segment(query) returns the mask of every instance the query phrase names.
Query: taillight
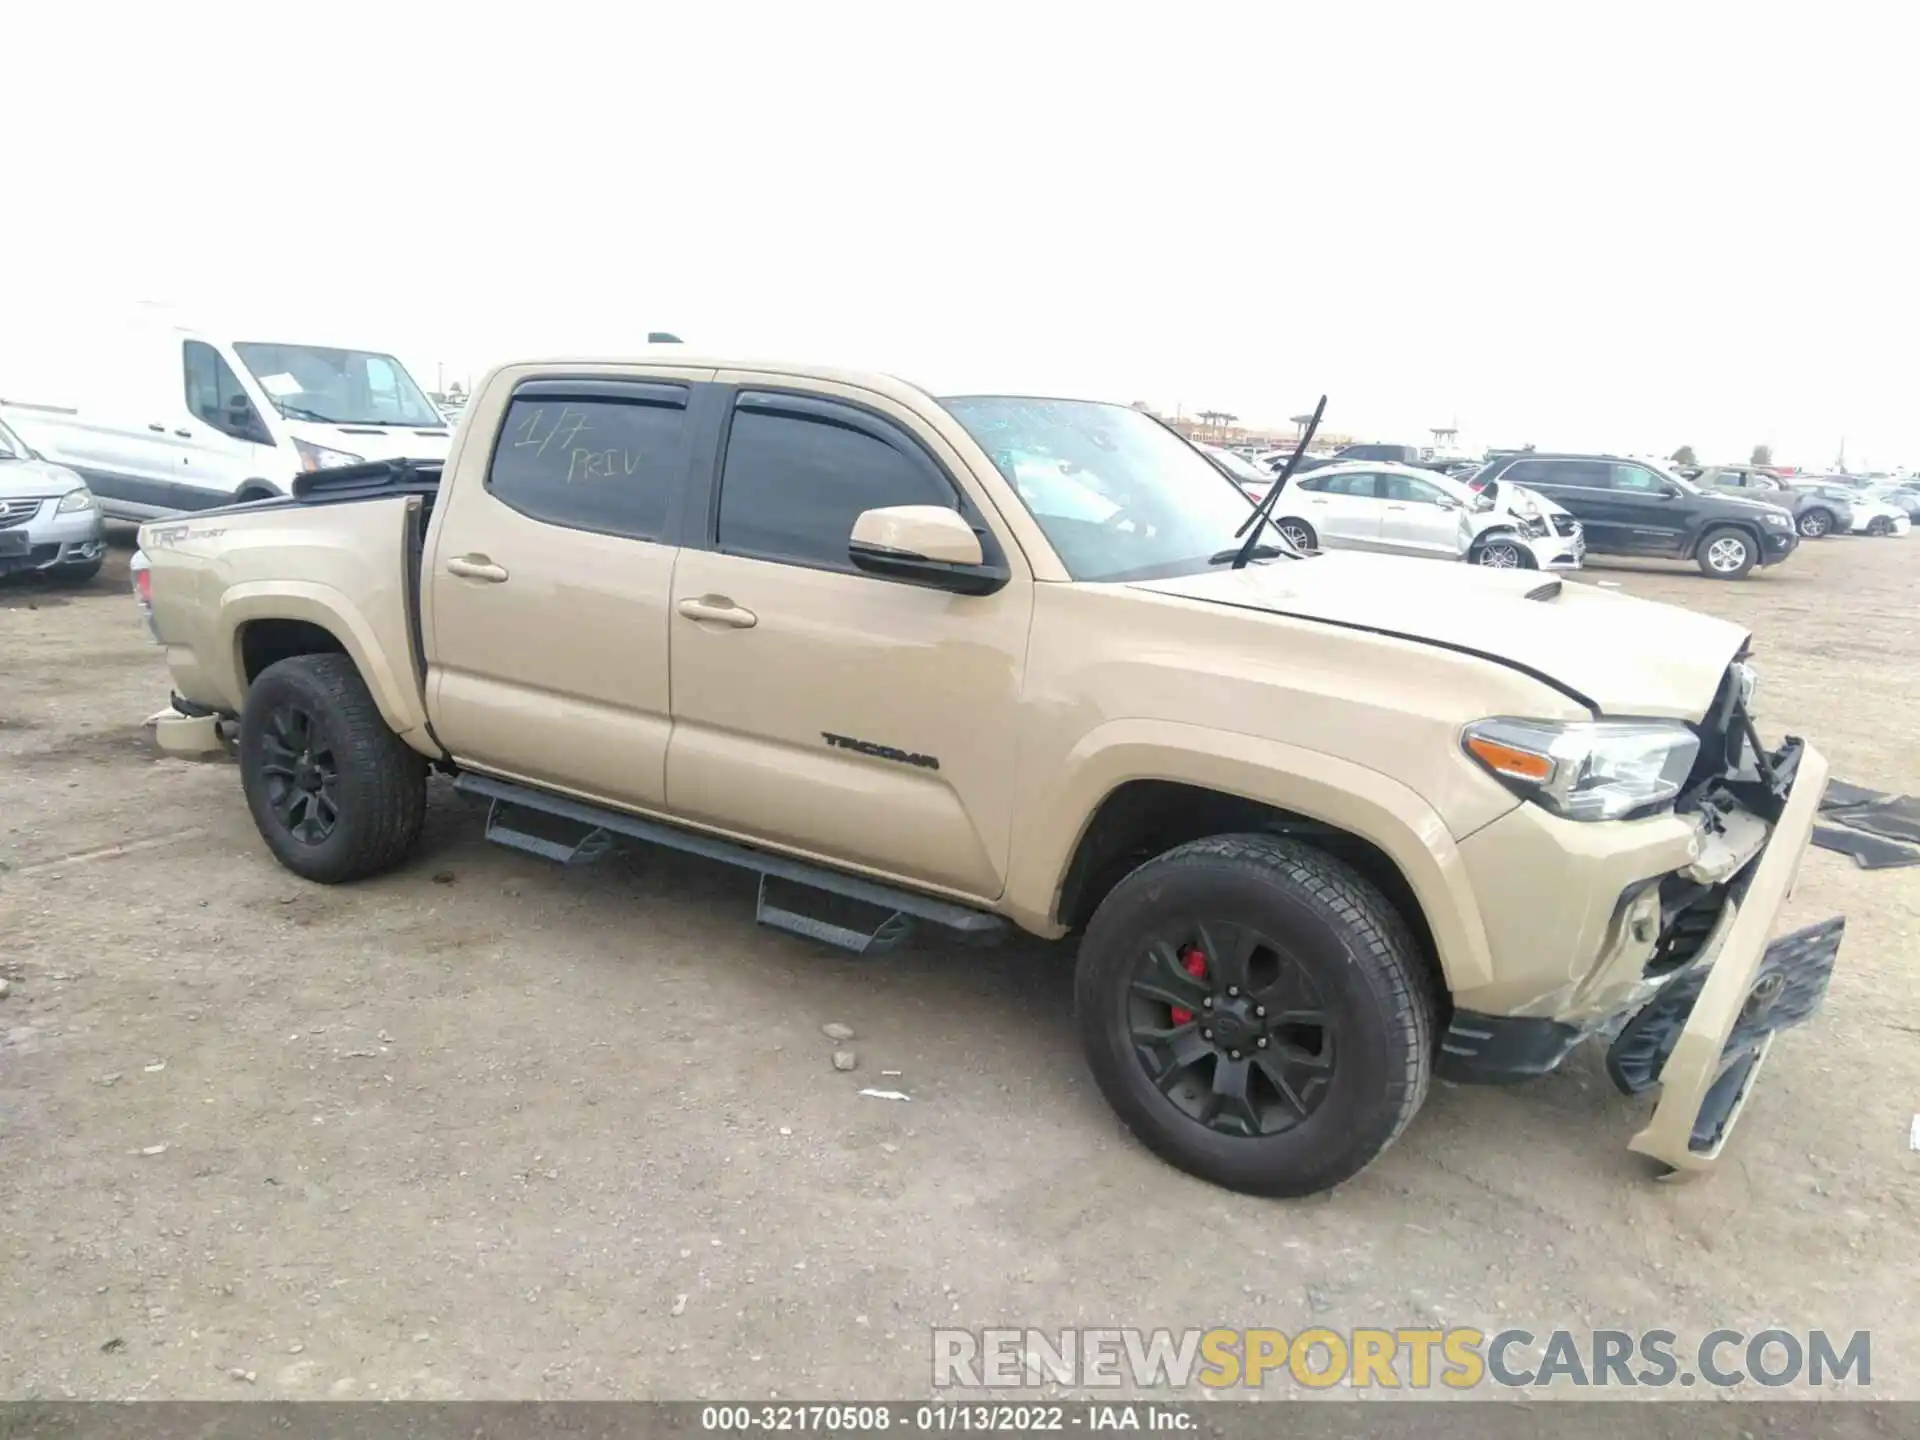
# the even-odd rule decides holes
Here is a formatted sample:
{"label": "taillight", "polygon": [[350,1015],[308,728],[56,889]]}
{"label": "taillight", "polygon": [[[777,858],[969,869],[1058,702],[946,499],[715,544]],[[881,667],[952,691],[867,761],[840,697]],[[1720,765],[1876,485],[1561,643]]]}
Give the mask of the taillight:
{"label": "taillight", "polygon": [[151,576],[150,568],[143,567],[134,572],[135,585],[140,602],[148,607],[152,605]]}

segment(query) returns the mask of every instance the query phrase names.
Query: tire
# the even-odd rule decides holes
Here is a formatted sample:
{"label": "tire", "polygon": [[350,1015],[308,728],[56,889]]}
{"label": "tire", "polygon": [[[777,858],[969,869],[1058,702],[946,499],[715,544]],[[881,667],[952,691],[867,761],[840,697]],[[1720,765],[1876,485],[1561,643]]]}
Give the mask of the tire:
{"label": "tire", "polygon": [[1752,537],[1741,529],[1731,526],[1720,526],[1709,530],[1701,539],[1695,553],[1696,562],[1703,574],[1715,579],[1733,580],[1744,579],[1758,561],[1758,548]]}
{"label": "tire", "polygon": [[1830,511],[1816,507],[1803,512],[1797,523],[1798,533],[1804,538],[1820,538],[1830,534],[1835,527],[1835,517]]}
{"label": "tire", "polygon": [[[1436,1040],[1434,987],[1406,923],[1376,889],[1343,863],[1295,839],[1234,833],[1185,844],[1132,871],[1102,902],[1083,937],[1076,972],[1076,1018],[1086,1057],[1101,1091],[1137,1139],[1175,1167],[1233,1190],[1269,1196],[1302,1196],[1331,1188],[1357,1174],[1400,1135],[1425,1100]],[[1248,1018],[1247,1007],[1264,995],[1297,1015],[1320,1013],[1324,1025],[1284,1025]],[[1205,978],[1191,977],[1194,949],[1182,947],[1181,936],[1204,936],[1216,951]],[[1170,974],[1192,1007],[1183,1011],[1141,994]],[[1245,988],[1228,992],[1235,953],[1243,954]],[[1221,1086],[1232,1100],[1237,1075],[1246,1077],[1239,1103],[1220,1105]],[[1283,1092],[1268,1067],[1294,1078]]]}
{"label": "tire", "polygon": [[[241,716],[238,755],[244,790],[257,828],[281,864],[301,877],[323,884],[344,883],[387,871],[404,861],[416,846],[424,821],[427,762],[389,730],[350,657],[334,653],[296,656],[271,665],[251,684]],[[295,760],[303,736],[314,764]],[[294,792],[330,770],[303,800]],[[289,722],[289,717],[304,717],[304,725]]]}
{"label": "tire", "polygon": [[1274,521],[1276,528],[1301,550],[1314,550],[1319,548],[1317,533],[1310,523],[1298,517],[1283,517]]}
{"label": "tire", "polygon": [[1512,570],[1537,568],[1537,564],[1527,549],[1508,536],[1497,535],[1475,546],[1469,557],[1472,563],[1492,568]]}
{"label": "tire", "polygon": [[1893,524],[1889,519],[1883,516],[1877,516],[1869,521],[1866,532],[1870,536],[1880,538],[1887,537],[1893,533]]}
{"label": "tire", "polygon": [[101,571],[104,560],[97,558],[90,561],[85,561],[57,566],[52,569],[51,574],[60,583],[83,585],[92,581]]}

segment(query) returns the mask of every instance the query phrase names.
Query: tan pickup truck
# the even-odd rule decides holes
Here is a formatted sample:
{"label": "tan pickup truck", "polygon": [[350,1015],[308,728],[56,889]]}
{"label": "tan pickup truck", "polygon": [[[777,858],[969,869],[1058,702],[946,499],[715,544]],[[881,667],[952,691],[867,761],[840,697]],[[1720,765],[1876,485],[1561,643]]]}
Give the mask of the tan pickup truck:
{"label": "tan pickup truck", "polygon": [[1121,405],[995,395],[938,398],[888,376],[686,357],[503,366],[474,395],[444,466],[395,462],[306,475],[291,496],[146,524],[141,586],[177,688],[166,744],[204,747],[231,724],[251,813],[281,863],[315,882],[346,882],[403,864],[417,843],[430,770],[487,802],[490,837],[565,861],[628,838],[689,849],[760,872],[762,920],[857,949],[894,940],[916,919],[965,932],[1078,936],[1077,1023],[1098,1084],[1138,1137],[1170,1162],[1229,1187],[1288,1196],[1335,1186],[1375,1158],[1414,1117],[1434,1076],[1500,1082],[1549,1072],[1583,1039],[1600,1039],[1616,1084],[1660,1096],[1631,1147],[1673,1168],[1698,1168],[1718,1155],[1777,1032],[1814,1012],[1840,947],[1839,919],[1772,940],[1827,780],[1827,762],[1797,739],[1768,750],[1749,721],[1748,637],[1734,625],[1548,576],[1299,551],[1254,526],[1241,490],[1169,428]]}

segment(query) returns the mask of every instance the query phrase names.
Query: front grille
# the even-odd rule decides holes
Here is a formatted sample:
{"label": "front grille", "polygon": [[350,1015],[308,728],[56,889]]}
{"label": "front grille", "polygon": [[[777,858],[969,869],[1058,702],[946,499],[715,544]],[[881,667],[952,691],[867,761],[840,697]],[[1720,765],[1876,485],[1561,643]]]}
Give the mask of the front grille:
{"label": "front grille", "polygon": [[25,497],[6,500],[0,500],[0,528],[24,523],[35,515],[47,497]]}

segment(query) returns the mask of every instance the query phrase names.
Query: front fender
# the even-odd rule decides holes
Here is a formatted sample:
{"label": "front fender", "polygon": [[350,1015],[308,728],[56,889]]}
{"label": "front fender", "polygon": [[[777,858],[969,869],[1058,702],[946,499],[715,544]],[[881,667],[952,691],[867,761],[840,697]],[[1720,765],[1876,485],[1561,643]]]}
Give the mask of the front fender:
{"label": "front fender", "polygon": [[1455,991],[1489,983],[1493,977],[1491,952],[1478,904],[1453,836],[1438,814],[1418,794],[1388,776],[1348,761],[1274,740],[1174,721],[1129,719],[1108,722],[1087,733],[1052,773],[1054,779],[1026,807],[1027,820],[1016,832],[1005,908],[1022,926],[1042,934],[1059,934],[1058,901],[1069,865],[1089,823],[1109,793],[1132,780],[1156,780],[1182,783],[1254,800],[1333,826],[1369,841],[1391,858],[1406,879],[1428,922],[1449,987]]}
{"label": "front fender", "polygon": [[408,739],[413,732],[423,733],[427,718],[407,635],[383,636],[380,627],[342,590],[309,580],[236,583],[222,595],[218,611],[220,631],[225,643],[221,650],[230,673],[221,678],[225,690],[243,698],[246,688],[239,633],[248,621],[272,619],[304,621],[323,628],[339,640],[366,683],[385,722],[396,734]]}

